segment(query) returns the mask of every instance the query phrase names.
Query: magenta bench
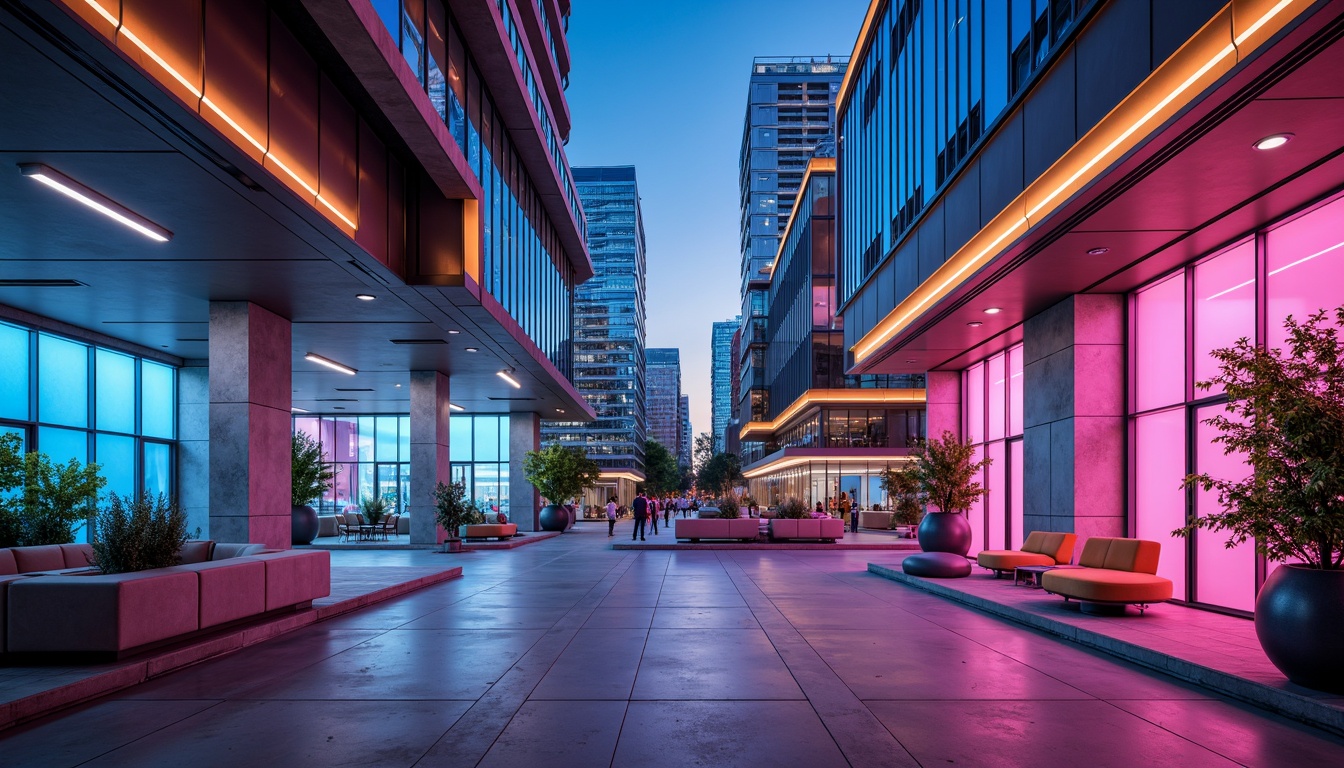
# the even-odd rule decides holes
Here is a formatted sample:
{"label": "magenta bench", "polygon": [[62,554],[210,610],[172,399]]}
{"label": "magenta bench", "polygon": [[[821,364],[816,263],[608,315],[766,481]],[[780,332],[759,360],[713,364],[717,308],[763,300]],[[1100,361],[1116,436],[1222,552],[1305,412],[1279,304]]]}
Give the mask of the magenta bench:
{"label": "magenta bench", "polygon": [[759,520],[755,518],[722,519],[718,518],[679,518],[674,521],[674,536],[678,539],[688,539],[694,543],[702,539],[723,539],[748,541],[755,540],[759,534]]}
{"label": "magenta bench", "polygon": [[843,520],[836,518],[794,519],[783,519],[778,518],[770,520],[769,531],[771,540],[817,540],[831,542],[843,538],[845,533],[845,525]]}

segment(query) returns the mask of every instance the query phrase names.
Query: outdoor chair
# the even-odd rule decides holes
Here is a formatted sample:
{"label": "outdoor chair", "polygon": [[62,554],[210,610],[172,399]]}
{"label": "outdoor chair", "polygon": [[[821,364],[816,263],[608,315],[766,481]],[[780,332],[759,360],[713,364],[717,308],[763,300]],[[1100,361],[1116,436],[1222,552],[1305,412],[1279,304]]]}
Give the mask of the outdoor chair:
{"label": "outdoor chair", "polygon": [[396,536],[398,522],[400,515],[394,514],[385,517],[383,521],[379,532],[383,540],[388,540],[390,536]]}

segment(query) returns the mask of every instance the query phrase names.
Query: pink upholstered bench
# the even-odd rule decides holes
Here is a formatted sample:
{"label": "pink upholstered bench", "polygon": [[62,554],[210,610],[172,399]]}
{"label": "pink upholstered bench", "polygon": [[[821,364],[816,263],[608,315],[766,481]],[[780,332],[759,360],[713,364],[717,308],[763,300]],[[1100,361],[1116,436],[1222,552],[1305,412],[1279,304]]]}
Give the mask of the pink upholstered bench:
{"label": "pink upholstered bench", "polygon": [[784,519],[777,518],[770,521],[770,539],[775,540],[819,540],[833,542],[844,537],[845,532],[844,521],[836,518]]}
{"label": "pink upholstered bench", "polygon": [[158,569],[133,573],[105,575],[41,575],[8,582],[7,650],[11,652],[81,652],[118,653],[198,630],[198,579],[196,574]]}

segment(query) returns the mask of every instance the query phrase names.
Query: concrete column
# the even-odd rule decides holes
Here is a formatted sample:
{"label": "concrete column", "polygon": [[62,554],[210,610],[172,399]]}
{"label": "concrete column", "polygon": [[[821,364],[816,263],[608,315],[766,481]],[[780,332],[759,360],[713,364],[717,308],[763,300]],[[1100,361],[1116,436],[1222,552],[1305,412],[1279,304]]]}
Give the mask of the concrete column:
{"label": "concrete column", "polygon": [[1126,453],[1125,424],[1125,339],[1124,296],[1114,294],[1098,295],[1078,294],[1027,320],[1024,329],[1024,532],[1036,530],[1075,532],[1081,537],[1126,535],[1125,480]]}
{"label": "concrete column", "polygon": [[176,483],[178,502],[187,516],[188,531],[192,532],[199,528],[203,539],[211,538],[210,513],[209,419],[210,413],[209,370],[203,361],[189,361],[178,373],[178,444],[176,468],[177,476]]}
{"label": "concrete column", "polygon": [[434,490],[439,482],[448,483],[450,479],[449,437],[450,432],[449,377],[437,371],[411,371],[410,376],[410,421],[411,443],[409,513],[411,517],[410,540],[411,544],[436,544],[439,530],[435,516]]}
{"label": "concrete column", "polygon": [[541,442],[540,417],[537,413],[510,413],[509,418],[509,485],[511,522],[517,524],[520,531],[540,531],[539,516],[541,507],[539,493],[526,479],[523,467],[525,453],[539,450]]}
{"label": "concrete column", "polygon": [[249,302],[211,302],[209,338],[209,465],[210,534],[216,541],[264,543],[268,548],[288,549],[291,542],[291,450],[291,322]]}
{"label": "concrete column", "polygon": [[931,438],[941,437],[944,431],[950,431],[957,436],[962,437],[961,424],[961,371],[929,371],[926,376],[926,402],[927,436]]}

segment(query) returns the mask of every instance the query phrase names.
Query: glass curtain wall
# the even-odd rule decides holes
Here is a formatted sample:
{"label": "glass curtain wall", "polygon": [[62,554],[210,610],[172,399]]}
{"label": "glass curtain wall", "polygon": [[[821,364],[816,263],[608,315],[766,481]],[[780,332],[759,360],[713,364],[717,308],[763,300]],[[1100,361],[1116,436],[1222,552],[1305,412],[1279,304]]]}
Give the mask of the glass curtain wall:
{"label": "glass curtain wall", "polygon": [[842,491],[848,495],[856,509],[886,508],[887,502],[886,493],[880,489],[881,473],[890,465],[897,466],[902,459],[894,459],[890,462],[866,462],[862,461],[818,460],[748,479],[748,493],[763,506],[775,507],[783,498],[793,497],[803,500],[812,509],[819,501],[830,513],[839,516],[838,500]]}
{"label": "glass curtain wall", "polygon": [[391,500],[395,504],[394,513],[404,513],[407,507],[410,489],[410,432],[409,417],[404,415],[306,415],[293,418],[294,433],[304,433],[320,442],[324,460],[335,465],[336,473],[332,486],[314,505],[321,514],[333,514],[346,511],[347,507],[357,506],[362,499],[378,496]]}
{"label": "glass curtain wall", "polygon": [[873,27],[874,31],[861,60],[851,64],[856,70],[840,114],[842,198],[848,208],[843,214],[841,303],[850,299],[976,150],[983,136],[989,135],[1037,71],[1043,67],[1094,0],[891,0]]}
{"label": "glass curtain wall", "polygon": [[975,461],[987,457],[992,460],[978,479],[989,492],[970,510],[969,517],[973,535],[971,553],[984,549],[1018,548],[1023,540],[1023,346],[1019,344],[970,367],[962,373],[964,413],[964,439],[975,446]]}
{"label": "glass curtain wall", "polygon": [[[103,493],[133,494],[141,490],[154,494],[173,494],[177,432],[177,375],[174,366],[11,323],[0,323],[0,428],[0,434],[18,434],[23,441],[23,450],[46,453],[55,464],[74,460],[97,463],[107,483]],[[87,525],[77,530],[76,541],[87,541]]]}
{"label": "glass curtain wall", "polygon": [[1217,363],[1209,354],[1244,337],[1270,349],[1284,346],[1283,321],[1290,315],[1299,321],[1322,309],[1332,310],[1344,303],[1344,201],[1337,197],[1285,222],[1270,227],[1136,291],[1130,296],[1130,513],[1135,536],[1163,543],[1159,574],[1173,581],[1176,598],[1207,606],[1250,612],[1263,577],[1277,565],[1260,561],[1250,541],[1228,550],[1224,533],[1199,530],[1190,541],[1169,535],[1193,512],[1202,515],[1219,509],[1213,495],[1180,488],[1186,473],[1205,472],[1234,481],[1250,473],[1242,457],[1225,455],[1220,444],[1211,442],[1218,432],[1203,422],[1225,410],[1226,396],[1216,389],[1205,391],[1194,386],[1217,372]]}
{"label": "glass curtain wall", "polygon": [[472,499],[480,510],[488,515],[495,513],[510,514],[509,501],[510,458],[509,451],[509,415],[454,415],[450,417],[450,446],[451,476],[454,482],[464,482],[468,498]]}

